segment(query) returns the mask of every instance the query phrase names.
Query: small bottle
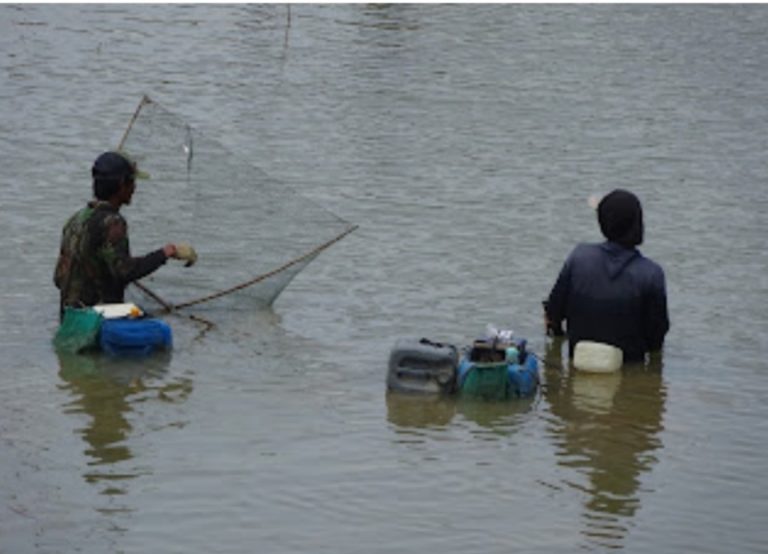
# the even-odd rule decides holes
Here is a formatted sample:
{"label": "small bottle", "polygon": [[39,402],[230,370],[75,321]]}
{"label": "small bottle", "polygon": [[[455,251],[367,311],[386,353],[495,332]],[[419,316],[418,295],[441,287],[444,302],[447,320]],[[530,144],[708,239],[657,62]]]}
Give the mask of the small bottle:
{"label": "small bottle", "polygon": [[507,363],[518,364],[519,362],[519,353],[516,347],[512,346],[506,349],[505,355],[505,359]]}

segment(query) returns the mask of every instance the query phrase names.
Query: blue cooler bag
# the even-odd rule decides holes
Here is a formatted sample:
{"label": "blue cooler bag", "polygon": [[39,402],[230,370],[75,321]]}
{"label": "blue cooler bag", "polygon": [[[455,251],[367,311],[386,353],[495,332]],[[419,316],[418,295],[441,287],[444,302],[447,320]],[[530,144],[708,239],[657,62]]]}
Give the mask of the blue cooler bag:
{"label": "blue cooler bag", "polygon": [[117,356],[132,355],[147,355],[157,350],[168,349],[172,346],[172,335],[170,326],[162,320],[150,318],[131,319],[127,318],[104,319],[101,327],[99,341],[102,350],[108,354]]}

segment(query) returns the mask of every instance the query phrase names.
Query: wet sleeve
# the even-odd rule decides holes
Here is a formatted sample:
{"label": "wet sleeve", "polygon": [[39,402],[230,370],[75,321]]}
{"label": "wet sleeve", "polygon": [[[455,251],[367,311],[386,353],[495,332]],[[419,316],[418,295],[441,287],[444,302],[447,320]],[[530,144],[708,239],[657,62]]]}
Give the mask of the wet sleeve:
{"label": "wet sleeve", "polygon": [[61,289],[64,283],[66,268],[65,255],[62,248],[60,248],[59,257],[58,257],[53,276],[53,282],[57,289]]}
{"label": "wet sleeve", "polygon": [[663,345],[665,337],[670,327],[667,304],[666,286],[663,270],[660,267],[651,282],[649,289],[646,305],[646,320],[645,324],[646,332],[646,338],[649,350],[652,352],[660,350]]}
{"label": "wet sleeve", "polygon": [[69,221],[62,230],[59,251],[59,255],[56,264],[53,276],[54,285],[61,290],[64,285],[70,270],[70,256],[66,249],[66,243],[65,243]]}
{"label": "wet sleeve", "polygon": [[551,324],[554,334],[559,336],[564,334],[562,326],[567,311],[567,307],[570,288],[571,272],[570,255],[564,264],[550,293],[547,301],[546,312]]}
{"label": "wet sleeve", "polygon": [[144,277],[164,265],[167,260],[162,248],[140,257],[131,257],[130,252],[127,224],[121,216],[115,216],[105,220],[105,240],[100,251],[100,255],[114,278],[126,284]]}

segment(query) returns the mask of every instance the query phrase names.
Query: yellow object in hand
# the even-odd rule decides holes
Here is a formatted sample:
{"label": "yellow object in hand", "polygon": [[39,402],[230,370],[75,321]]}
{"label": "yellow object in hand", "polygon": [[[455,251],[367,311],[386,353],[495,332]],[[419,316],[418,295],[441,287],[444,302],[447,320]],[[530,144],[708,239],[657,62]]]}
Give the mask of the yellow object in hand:
{"label": "yellow object in hand", "polygon": [[186,261],[185,267],[189,267],[194,264],[197,260],[197,255],[194,249],[190,244],[186,243],[179,243],[175,245],[176,247],[176,252],[173,258]]}

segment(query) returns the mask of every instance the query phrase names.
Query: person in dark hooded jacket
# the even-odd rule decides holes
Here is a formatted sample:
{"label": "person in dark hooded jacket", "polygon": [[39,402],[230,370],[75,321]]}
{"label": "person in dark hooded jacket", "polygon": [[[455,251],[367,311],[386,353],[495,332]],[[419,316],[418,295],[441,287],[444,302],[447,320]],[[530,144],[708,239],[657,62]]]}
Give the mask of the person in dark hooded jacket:
{"label": "person in dark hooded jacket", "polygon": [[665,278],[662,268],[652,260],[643,256],[636,247],[643,242],[643,221],[641,204],[635,194],[618,188],[605,196],[598,205],[597,212],[600,228],[607,240],[597,244],[579,244],[568,256],[545,304],[545,318],[548,332],[563,335],[562,325],[565,321],[571,357],[577,343],[582,340],[597,341],[615,346],[622,349],[625,361],[644,361],[646,353],[660,351],[669,328]]}

